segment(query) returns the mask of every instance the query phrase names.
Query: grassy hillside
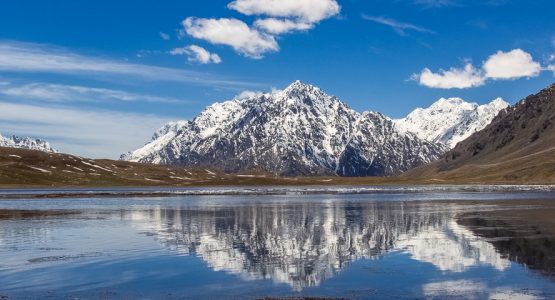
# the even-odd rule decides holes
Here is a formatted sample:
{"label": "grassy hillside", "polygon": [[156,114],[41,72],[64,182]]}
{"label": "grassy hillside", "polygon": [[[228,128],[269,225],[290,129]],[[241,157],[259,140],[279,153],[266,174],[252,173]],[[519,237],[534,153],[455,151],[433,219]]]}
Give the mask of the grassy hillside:
{"label": "grassy hillside", "polygon": [[416,178],[466,182],[555,183],[555,84],[534,95],[529,96],[513,106],[503,111],[485,128],[460,143],[443,158],[429,165],[406,172],[401,178]]}
{"label": "grassy hillside", "polygon": [[302,177],[294,178],[276,177],[272,175],[258,172],[252,172],[248,174],[236,174],[232,175],[209,169],[172,166],[153,165],[103,159],[95,160],[71,155],[46,153],[38,151],[0,147],[0,187],[43,187],[114,186],[209,186],[220,185],[224,186],[239,185],[284,185],[339,184],[382,184],[392,182],[391,178],[352,178],[330,177]]}

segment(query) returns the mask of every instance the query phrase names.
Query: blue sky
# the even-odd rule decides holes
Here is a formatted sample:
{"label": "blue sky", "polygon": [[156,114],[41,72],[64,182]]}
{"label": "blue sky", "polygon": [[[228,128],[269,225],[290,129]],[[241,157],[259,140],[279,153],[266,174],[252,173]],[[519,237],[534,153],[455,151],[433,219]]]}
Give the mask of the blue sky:
{"label": "blue sky", "polygon": [[265,91],[275,88],[283,88],[296,79],[313,84],[339,97],[358,111],[375,110],[395,118],[404,116],[415,108],[428,106],[441,97],[461,97],[468,101],[485,103],[499,96],[512,103],[554,82],[555,24],[553,17],[555,2],[550,0],[485,0],[393,0],[389,1],[327,0],[292,0],[154,1],[21,1],[2,2],[0,12],[0,132],[4,134],[30,135],[47,139],[60,150],[85,156],[114,158],[147,142],[154,131],[166,121],[192,118],[207,105],[232,98],[244,91]]}

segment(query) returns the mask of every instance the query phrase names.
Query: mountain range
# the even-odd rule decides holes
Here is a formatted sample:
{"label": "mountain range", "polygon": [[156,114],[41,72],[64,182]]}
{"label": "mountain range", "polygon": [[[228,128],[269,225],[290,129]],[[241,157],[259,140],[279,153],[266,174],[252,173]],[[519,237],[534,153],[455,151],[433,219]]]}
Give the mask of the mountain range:
{"label": "mountain range", "polygon": [[4,147],[17,148],[23,149],[36,150],[51,153],[58,153],[47,141],[40,139],[36,139],[28,137],[21,138],[17,136],[13,135],[10,137],[5,137],[0,134],[0,147]]}
{"label": "mountain range", "polygon": [[[313,86],[295,83],[306,88],[299,93],[312,95],[304,98],[297,93],[299,88],[250,96],[210,106],[194,120],[169,123],[154,134],[153,141],[141,149],[127,154],[123,158],[139,160],[150,164],[105,160],[91,160],[70,155],[53,153],[54,149],[32,139],[2,138],[0,148],[0,184],[6,186],[34,186],[53,185],[72,186],[95,185],[256,185],[367,184],[477,183],[549,184],[555,182],[555,84],[508,107],[498,99],[482,107],[456,99],[441,99],[429,108],[415,110],[430,119],[419,123],[431,126],[400,128],[414,113],[401,120],[392,120],[378,113],[369,112],[357,113],[333,96],[328,96]],[[314,177],[309,171],[306,177],[275,177],[264,169],[271,161],[251,169],[253,162],[263,162],[272,152],[272,147],[266,148],[270,153],[256,152],[273,142],[277,148],[289,151],[298,150],[299,144],[306,148],[326,145],[322,148],[340,152],[346,159],[349,147],[361,161],[353,170],[370,164],[358,155],[364,151],[373,151],[377,160],[384,156],[380,151],[393,155],[390,166],[402,169],[408,158],[419,163],[433,158],[422,157],[418,160],[408,149],[422,150],[419,155],[432,154],[439,159],[425,165],[408,170],[397,177],[377,177],[355,178],[338,177],[347,165],[344,159],[335,160],[341,168],[327,169],[318,164],[334,161],[316,151],[305,151],[290,159],[287,154],[272,161],[276,167],[289,166],[292,174],[294,165],[310,170],[311,165],[325,177]],[[465,121],[457,123],[477,131],[458,143],[431,142],[441,137],[455,142],[453,126],[437,126],[450,118]],[[198,161],[186,166],[188,151],[206,148],[212,159],[197,152]],[[244,163],[245,167],[236,167],[237,173],[231,174],[219,171],[218,161],[229,167]],[[493,113],[479,113],[489,109],[500,111],[484,128],[480,128]],[[421,128],[447,128],[432,135]],[[236,156],[233,151],[244,148],[239,142],[245,142],[246,152]],[[290,113],[295,109],[302,112],[297,119]],[[458,102],[464,109],[447,109]],[[42,146],[38,150],[17,149],[16,145],[21,148]],[[455,111],[459,117],[451,117]],[[208,161],[214,165],[202,165]],[[337,128],[333,134],[330,129]]]}
{"label": "mountain range", "polygon": [[417,108],[406,117],[402,119],[395,120],[395,122],[401,130],[411,132],[423,139],[436,143],[441,143],[451,148],[455,147],[457,143],[464,140],[474,133],[486,127],[500,111],[508,107],[510,105],[499,97],[487,104],[481,105],[467,102],[460,98],[442,98],[427,108]]}
{"label": "mountain range", "polygon": [[555,181],[555,83],[534,95],[530,95],[513,106],[503,110],[482,130],[475,133],[448,152],[439,160],[429,165],[406,172],[402,177],[409,178],[429,178],[435,180],[470,182],[520,182],[549,183]]}
{"label": "mountain range", "polygon": [[180,121],[167,124],[156,132],[150,142],[141,148],[122,155],[121,159],[135,162],[209,167],[221,169],[226,172],[240,172],[250,170],[259,170],[287,176],[337,175],[344,176],[391,176],[435,160],[465,137],[486,126],[499,111],[509,105],[499,98],[489,104],[481,106],[458,99],[441,99],[427,109],[417,109],[402,120],[394,120],[376,112],[357,112],[335,96],[331,96],[314,86],[296,81],[283,90],[256,94],[209,106],[191,121]]}

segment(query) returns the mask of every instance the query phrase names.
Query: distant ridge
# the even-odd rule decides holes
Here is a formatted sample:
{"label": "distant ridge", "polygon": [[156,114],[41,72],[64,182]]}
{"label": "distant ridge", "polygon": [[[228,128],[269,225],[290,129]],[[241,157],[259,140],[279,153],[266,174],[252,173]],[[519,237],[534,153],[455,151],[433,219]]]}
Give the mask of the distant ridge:
{"label": "distant ridge", "polygon": [[460,98],[441,98],[427,109],[417,108],[406,117],[395,121],[401,130],[411,132],[421,138],[432,142],[444,144],[450,148],[455,147],[457,143],[464,140],[474,133],[486,127],[500,111],[508,107],[510,105],[499,97],[487,104],[481,105],[467,102]]}
{"label": "distant ridge", "polygon": [[429,165],[409,171],[403,174],[403,178],[426,178],[434,180],[457,180],[463,182],[514,182],[529,183],[555,182],[555,84],[533,95],[527,97],[515,105],[501,111],[488,126],[461,142],[453,149],[446,153],[443,158]]}
{"label": "distant ridge", "polygon": [[10,137],[5,137],[0,134],[0,147],[6,147],[23,149],[36,150],[45,152],[50,153],[57,153],[58,151],[51,147],[51,145],[47,141],[40,139],[35,139],[28,137],[21,138],[17,136],[13,135]]}

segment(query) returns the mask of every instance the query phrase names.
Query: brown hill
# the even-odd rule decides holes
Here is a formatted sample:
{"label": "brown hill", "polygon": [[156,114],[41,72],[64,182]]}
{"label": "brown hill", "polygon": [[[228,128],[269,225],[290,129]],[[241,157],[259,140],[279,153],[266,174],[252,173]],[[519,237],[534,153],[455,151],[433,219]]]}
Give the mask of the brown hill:
{"label": "brown hill", "polygon": [[196,167],[186,167],[135,163],[103,159],[89,159],[71,155],[12,148],[0,147],[0,188],[41,187],[100,187],[123,186],[137,187],[144,186],[197,186],[272,185],[305,185],[350,184],[372,184],[385,183],[392,180],[383,178],[303,177],[276,177],[270,174],[254,171],[242,174],[225,174],[219,171]]}
{"label": "brown hill", "polygon": [[426,166],[414,169],[405,173],[400,177],[433,181],[441,181],[475,183],[555,183],[555,84],[534,95],[531,95],[512,106],[500,112],[490,125],[461,142],[441,159]]}
{"label": "brown hill", "polygon": [[110,186],[117,185],[121,186],[158,185],[185,185],[210,180],[222,176],[220,173],[199,168],[180,168],[164,166],[149,165],[102,159],[98,160],[89,159],[71,155],[13,148],[0,147],[0,186],[6,187],[13,186]]}

